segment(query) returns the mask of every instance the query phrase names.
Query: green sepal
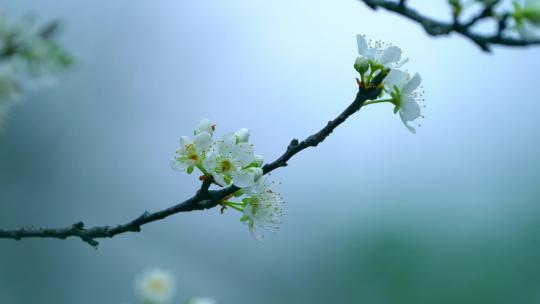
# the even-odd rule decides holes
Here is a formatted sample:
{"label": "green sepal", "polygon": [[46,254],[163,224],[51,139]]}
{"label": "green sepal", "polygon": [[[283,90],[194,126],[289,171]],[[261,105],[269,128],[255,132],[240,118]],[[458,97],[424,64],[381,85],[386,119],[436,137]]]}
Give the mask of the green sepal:
{"label": "green sepal", "polygon": [[194,171],[194,166],[189,166],[187,169],[187,173],[190,174]]}

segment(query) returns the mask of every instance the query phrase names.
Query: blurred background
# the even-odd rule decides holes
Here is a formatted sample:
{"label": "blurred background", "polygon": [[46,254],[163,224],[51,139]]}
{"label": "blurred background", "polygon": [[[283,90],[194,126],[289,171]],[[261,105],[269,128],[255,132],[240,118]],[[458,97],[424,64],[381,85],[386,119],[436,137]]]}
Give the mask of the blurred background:
{"label": "blurred background", "polygon": [[[342,111],[355,96],[356,33],[399,45],[410,59],[408,70],[423,75],[426,101],[425,118],[416,135],[409,133],[389,105],[369,106],[351,118],[319,147],[304,151],[272,175],[286,201],[284,223],[278,235],[267,235],[263,242],[254,241],[233,210],[220,214],[219,209],[181,214],[144,226],[142,231],[100,241],[97,251],[79,240],[0,240],[0,303],[135,303],[133,277],[148,267],[166,268],[177,276],[179,303],[190,296],[209,295],[224,303],[540,303],[540,211],[539,204],[540,135],[538,77],[540,48],[520,49],[498,48],[490,55],[460,37],[430,38],[415,24],[388,12],[373,12],[358,1],[259,0],[141,1],[36,1],[3,1],[2,7],[13,19],[33,11],[43,20],[62,19],[61,40],[77,59],[76,68],[60,77],[57,85],[25,93],[25,100],[12,108],[0,133],[0,227],[13,228],[24,226],[66,226],[82,219],[88,226],[123,223],[143,213],[168,207],[192,195],[199,185],[197,179],[168,168],[181,135],[189,135],[201,117],[217,121],[218,135],[244,127],[250,128],[256,151],[270,161],[279,156],[293,137],[303,139]],[[433,16],[448,18],[445,1],[410,1]]]}

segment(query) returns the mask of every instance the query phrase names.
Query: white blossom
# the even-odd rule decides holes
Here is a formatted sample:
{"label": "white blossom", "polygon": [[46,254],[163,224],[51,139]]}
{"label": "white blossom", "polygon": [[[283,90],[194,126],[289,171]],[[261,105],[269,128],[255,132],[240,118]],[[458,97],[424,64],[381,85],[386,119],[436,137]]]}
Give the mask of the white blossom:
{"label": "white blossom", "polygon": [[241,221],[246,223],[253,237],[257,240],[261,241],[263,236],[261,230],[262,229],[274,233],[278,230],[281,224],[283,199],[280,194],[275,192],[270,189],[270,184],[266,178],[261,178],[254,186],[244,189],[246,198],[242,199],[245,205]]}
{"label": "white blossom", "polygon": [[166,304],[170,303],[174,297],[176,289],[174,276],[170,272],[160,269],[150,269],[135,278],[135,289],[136,293],[142,302],[150,304]]}
{"label": "white blossom", "polygon": [[194,166],[201,164],[207,153],[212,146],[212,138],[211,134],[205,131],[203,131],[196,134],[194,140],[186,136],[182,136],[180,140],[180,148],[176,152],[176,156],[171,161],[171,167],[175,170],[179,171],[192,170]]}
{"label": "white blossom", "polygon": [[203,161],[203,165],[206,170],[211,173],[216,183],[222,186],[225,186],[233,184],[239,187],[247,187],[254,184],[257,176],[261,173],[262,169],[255,167],[253,163],[254,159],[253,146],[248,143],[238,141],[237,136],[229,133],[223,136],[222,140],[218,144],[218,148],[208,157]]}
{"label": "white blossom", "polygon": [[417,130],[408,123],[415,121],[417,118],[422,117],[421,108],[419,102],[423,101],[423,93],[417,91],[417,90],[421,83],[421,76],[417,73],[411,78],[409,74],[405,72],[396,69],[392,69],[387,76],[384,81],[387,92],[391,95],[391,101],[395,106],[395,111],[398,112],[405,126],[413,133]]}
{"label": "white blossom", "polygon": [[369,65],[373,71],[382,68],[396,68],[402,66],[407,60],[401,61],[402,51],[398,46],[387,45],[380,41],[373,43],[368,43],[363,35],[357,35],[357,41],[359,57],[355,60],[355,68],[362,74],[366,72]]}

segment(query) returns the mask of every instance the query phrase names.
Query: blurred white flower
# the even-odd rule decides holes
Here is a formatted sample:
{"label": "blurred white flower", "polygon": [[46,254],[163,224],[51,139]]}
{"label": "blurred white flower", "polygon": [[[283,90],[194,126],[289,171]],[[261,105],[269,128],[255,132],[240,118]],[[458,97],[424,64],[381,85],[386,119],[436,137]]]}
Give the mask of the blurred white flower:
{"label": "blurred white flower", "polygon": [[540,0],[525,0],[522,5],[519,1],[514,1],[514,9],[513,16],[516,22],[516,28],[521,36],[525,39],[529,40],[536,39],[540,37],[539,33],[540,29]]}
{"label": "blurred white flower", "polygon": [[416,91],[421,83],[421,76],[417,73],[411,78],[409,74],[405,72],[396,69],[392,69],[384,80],[385,88],[391,97],[391,101],[395,106],[395,112],[399,112],[400,117],[407,128],[413,133],[415,133],[415,128],[409,125],[409,122],[415,121],[417,118],[422,117],[421,110],[419,102],[423,101],[423,93]]}
{"label": "blurred white flower", "polygon": [[135,278],[135,292],[143,303],[148,304],[167,304],[171,302],[175,295],[176,288],[175,284],[175,280],[173,276],[170,272],[158,268],[147,270]]}
{"label": "blurred white flower", "polygon": [[187,304],[217,304],[217,301],[214,299],[210,297],[196,297],[189,299],[184,303]]}
{"label": "blurred white flower", "polygon": [[243,203],[245,204],[243,214],[241,221],[247,224],[252,236],[257,240],[261,241],[263,236],[260,229],[263,229],[273,233],[276,233],[282,222],[281,220],[283,212],[282,210],[283,200],[280,194],[275,192],[270,189],[270,184],[266,178],[261,178],[254,186],[244,189],[246,198],[243,199]]}

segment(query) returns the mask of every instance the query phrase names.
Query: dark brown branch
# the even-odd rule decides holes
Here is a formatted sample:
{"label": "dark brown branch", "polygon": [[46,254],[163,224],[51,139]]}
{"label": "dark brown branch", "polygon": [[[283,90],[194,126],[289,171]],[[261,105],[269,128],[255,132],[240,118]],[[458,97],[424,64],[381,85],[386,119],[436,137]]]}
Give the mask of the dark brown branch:
{"label": "dark brown branch", "polygon": [[[111,238],[117,235],[128,232],[140,232],[143,225],[160,220],[178,213],[212,208],[219,205],[221,201],[238,190],[237,186],[232,186],[218,190],[208,190],[213,181],[206,179],[194,196],[176,205],[163,210],[152,213],[145,211],[142,215],[127,223],[114,226],[101,226],[86,228],[83,222],[78,222],[68,227],[60,228],[38,228],[28,227],[10,230],[0,230],[0,238],[19,240],[23,238],[53,238],[64,239],[68,237],[77,237],[94,247],[98,245],[97,238]],[[263,166],[264,175],[280,167],[287,166],[287,162],[296,154],[309,147],[314,147],[323,141],[341,124],[361,108],[366,101],[376,99],[381,91],[380,84],[387,73],[380,73],[367,88],[362,84],[353,102],[337,117],[331,121],[318,132],[300,142],[296,139],[292,140],[284,154],[274,161]]]}
{"label": "dark brown branch", "polygon": [[452,22],[445,22],[434,20],[426,16],[422,15],[415,10],[407,6],[403,0],[398,3],[386,0],[360,0],[374,10],[380,7],[403,16],[420,24],[429,35],[434,36],[448,35],[452,33],[456,33],[470,40],[484,51],[490,52],[493,45],[499,45],[517,47],[522,47],[534,45],[540,45],[540,39],[530,40],[526,40],[505,36],[503,34],[507,27],[506,23],[508,18],[507,14],[503,15],[498,21],[498,31],[491,35],[486,35],[475,33],[472,29],[477,22],[487,18],[497,18],[493,13],[493,7],[497,4],[487,5],[481,13],[465,23],[461,23],[456,19]]}

